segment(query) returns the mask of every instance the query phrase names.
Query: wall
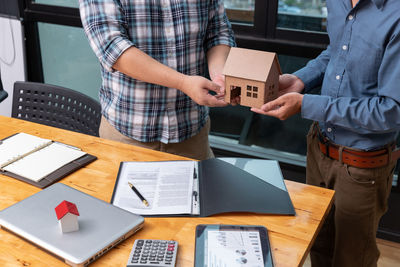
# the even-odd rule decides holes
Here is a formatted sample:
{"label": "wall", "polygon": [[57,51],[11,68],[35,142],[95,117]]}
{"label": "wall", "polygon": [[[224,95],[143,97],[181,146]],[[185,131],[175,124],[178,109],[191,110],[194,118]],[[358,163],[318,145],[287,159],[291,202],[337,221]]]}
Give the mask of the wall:
{"label": "wall", "polygon": [[8,92],[8,98],[0,103],[0,115],[7,116],[11,116],[12,98],[13,85],[15,81],[26,81],[25,55],[24,51],[23,34],[23,29],[21,23],[18,19],[12,19],[5,17],[0,17],[0,65],[1,77],[4,89]]}

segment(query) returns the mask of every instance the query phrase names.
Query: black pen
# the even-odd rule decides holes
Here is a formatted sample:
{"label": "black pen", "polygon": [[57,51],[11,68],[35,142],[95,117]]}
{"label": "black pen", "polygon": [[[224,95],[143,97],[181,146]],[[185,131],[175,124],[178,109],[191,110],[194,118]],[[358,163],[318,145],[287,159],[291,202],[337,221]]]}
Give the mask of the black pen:
{"label": "black pen", "polygon": [[138,190],[129,182],[128,183],[128,184],[131,188],[133,192],[137,195],[146,207],[150,206],[149,205],[148,201],[144,198]]}

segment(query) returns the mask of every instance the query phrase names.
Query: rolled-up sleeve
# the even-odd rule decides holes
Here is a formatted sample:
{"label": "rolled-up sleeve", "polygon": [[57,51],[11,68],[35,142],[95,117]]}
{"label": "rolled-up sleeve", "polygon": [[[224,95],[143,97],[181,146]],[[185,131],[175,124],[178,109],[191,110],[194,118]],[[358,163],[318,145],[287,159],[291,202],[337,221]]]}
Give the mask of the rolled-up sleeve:
{"label": "rolled-up sleeve", "polygon": [[223,44],[232,47],[236,46],[234,38],[234,34],[230,23],[227,17],[225,10],[224,5],[222,0],[212,0],[209,11],[209,18],[204,46],[206,51],[215,46]]}
{"label": "rolled-up sleeve", "polygon": [[85,33],[89,41],[91,47],[95,53],[103,67],[108,71],[114,71],[113,66],[123,52],[130,47],[135,45],[133,41],[129,39],[127,22],[126,21],[123,10],[118,1],[114,0],[79,0],[80,4],[79,6],[81,19]]}

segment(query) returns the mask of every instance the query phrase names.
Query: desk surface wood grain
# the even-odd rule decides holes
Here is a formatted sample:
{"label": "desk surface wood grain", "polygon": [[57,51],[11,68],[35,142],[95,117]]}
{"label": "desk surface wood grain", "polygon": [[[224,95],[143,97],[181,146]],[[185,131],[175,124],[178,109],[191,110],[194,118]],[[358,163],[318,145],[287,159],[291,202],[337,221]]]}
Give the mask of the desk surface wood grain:
{"label": "desk surface wood grain", "polygon": [[[129,254],[135,239],[139,238],[156,239],[172,239],[179,242],[177,266],[182,267],[193,266],[195,239],[195,228],[197,224],[242,224],[263,225],[268,228],[273,257],[275,266],[301,266],[304,262],[312,244],[332,203],[334,193],[333,191],[285,180],[286,185],[296,211],[296,216],[285,216],[242,213],[232,213],[202,218],[185,217],[171,218],[145,218],[145,223],[143,229],[95,261],[91,266],[126,266]],[[109,202],[111,198],[120,162],[125,161],[148,161],[181,160],[186,158],[133,146],[69,131],[33,123],[26,121],[0,116],[0,139],[19,132],[23,132],[65,143],[79,147],[89,153],[98,157],[96,161],[62,179],[61,182],[100,199]],[[2,230],[0,232],[0,266],[67,266],[62,261],[11,233]],[[0,174],[0,210],[8,207],[39,191],[39,188]]]}

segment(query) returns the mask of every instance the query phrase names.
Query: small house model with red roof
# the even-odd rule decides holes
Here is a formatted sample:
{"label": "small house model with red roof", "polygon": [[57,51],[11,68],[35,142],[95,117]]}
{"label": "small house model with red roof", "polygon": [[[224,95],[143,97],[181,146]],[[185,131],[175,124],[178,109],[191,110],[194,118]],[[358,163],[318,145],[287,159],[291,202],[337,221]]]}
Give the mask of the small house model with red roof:
{"label": "small house model with red roof", "polygon": [[71,232],[80,230],[79,229],[78,218],[79,214],[78,210],[75,204],[64,200],[55,208],[55,210],[59,224],[63,233]]}
{"label": "small house model with red roof", "polygon": [[232,47],[230,51],[224,67],[223,73],[225,76],[225,101],[228,103],[232,103],[235,98],[240,97],[240,105],[244,106],[260,108],[264,104],[278,97],[279,85],[279,75],[282,74],[279,62],[276,54],[271,52],[267,52],[255,50]]}

